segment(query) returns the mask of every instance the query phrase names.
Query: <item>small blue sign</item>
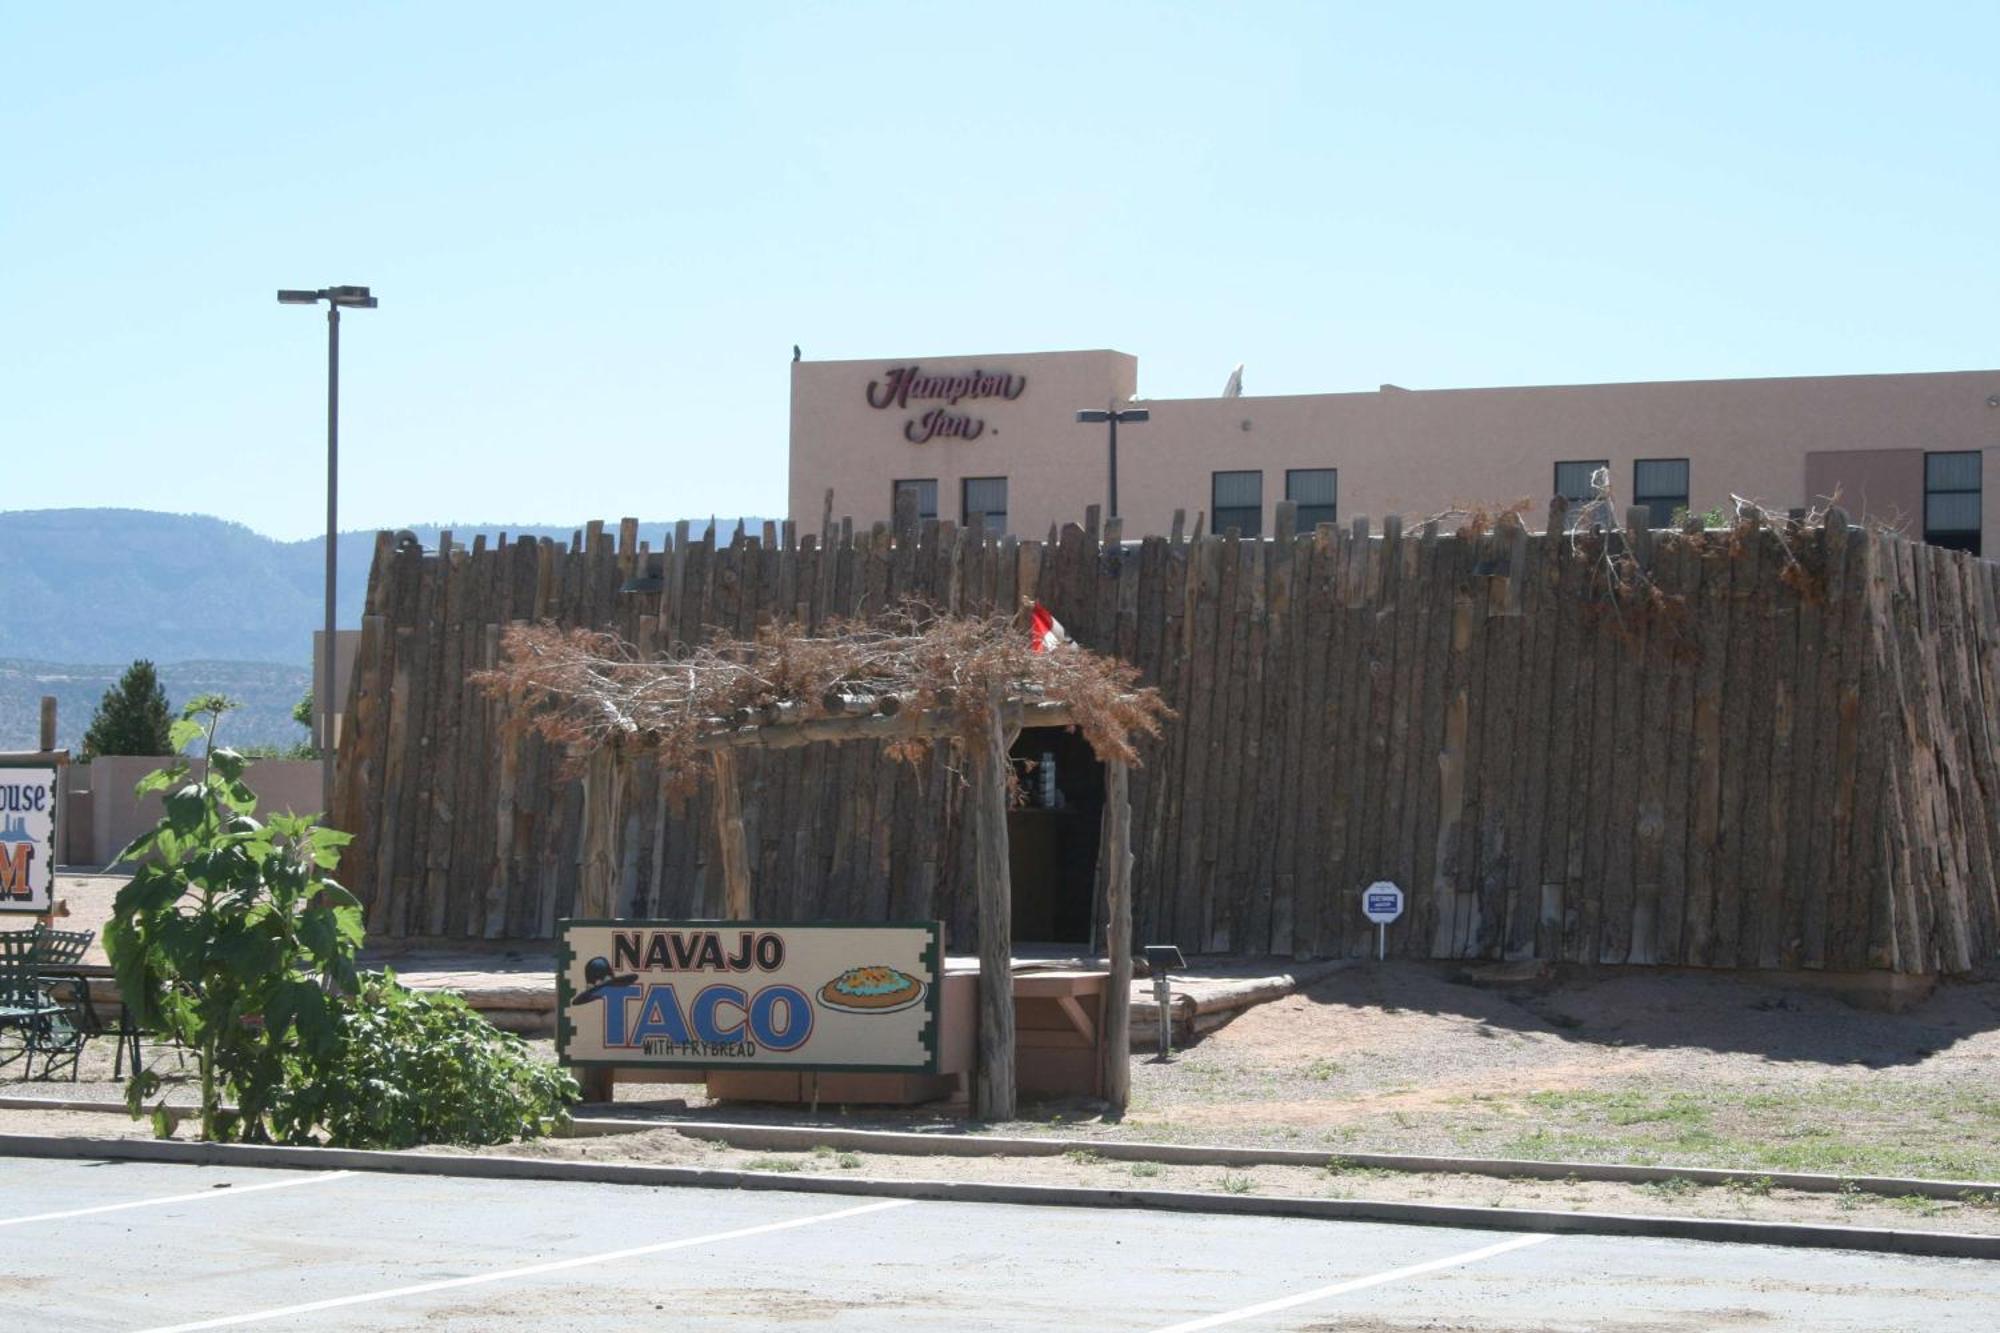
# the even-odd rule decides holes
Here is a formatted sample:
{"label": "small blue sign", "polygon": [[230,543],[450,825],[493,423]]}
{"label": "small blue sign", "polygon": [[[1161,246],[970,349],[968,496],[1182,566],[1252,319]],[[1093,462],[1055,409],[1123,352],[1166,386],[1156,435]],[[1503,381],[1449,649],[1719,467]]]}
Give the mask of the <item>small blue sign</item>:
{"label": "small blue sign", "polygon": [[1397,920],[1404,910],[1405,900],[1403,891],[1394,883],[1386,881],[1377,881],[1366,888],[1363,893],[1363,912],[1370,921],[1379,924],[1386,924]]}

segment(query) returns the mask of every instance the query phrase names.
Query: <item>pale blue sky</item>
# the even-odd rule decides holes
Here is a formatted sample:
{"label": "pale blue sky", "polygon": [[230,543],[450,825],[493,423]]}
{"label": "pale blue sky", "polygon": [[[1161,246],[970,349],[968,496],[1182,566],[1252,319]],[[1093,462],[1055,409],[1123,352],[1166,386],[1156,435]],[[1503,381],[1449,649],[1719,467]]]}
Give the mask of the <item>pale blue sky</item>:
{"label": "pale blue sky", "polygon": [[790,345],[818,359],[1112,346],[1137,355],[1146,396],[1212,395],[1241,360],[1250,393],[1993,367],[1999,363],[2000,5],[1868,5],[479,5],[95,7],[0,0],[0,163],[0,509],[112,504],[219,514],[281,537],[307,536],[322,524],[323,319],[273,302],[278,286],[372,283],[384,306],[345,321],[343,526],[779,511],[783,505]]}

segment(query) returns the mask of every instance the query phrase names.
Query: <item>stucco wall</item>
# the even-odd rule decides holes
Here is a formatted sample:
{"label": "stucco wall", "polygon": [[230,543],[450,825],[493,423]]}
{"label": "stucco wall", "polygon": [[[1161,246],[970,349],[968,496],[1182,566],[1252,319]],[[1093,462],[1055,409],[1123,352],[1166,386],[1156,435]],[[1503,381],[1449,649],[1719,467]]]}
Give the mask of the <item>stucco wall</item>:
{"label": "stucco wall", "polygon": [[[76,833],[65,836],[74,858],[87,846],[89,865],[110,865],[117,852],[158,819],[163,805],[157,792],[141,800],[133,793],[138,781],[165,761],[155,756],[101,756],[87,764],[76,766],[72,773],[71,790],[88,791],[91,826],[87,842]],[[318,761],[269,759],[252,762],[246,780],[259,796],[259,812],[317,813],[321,808],[321,770]],[[68,808],[75,812],[79,806],[74,802]]]}
{"label": "stucco wall", "polygon": [[1925,451],[1921,449],[1890,449],[1810,452],[1806,459],[1806,485],[1809,498],[1839,494],[1842,504],[1854,512],[1898,527],[1913,537],[1923,536]]}
{"label": "stucco wall", "polygon": [[[1458,504],[1531,500],[1538,516],[1553,488],[1556,461],[1608,459],[1620,499],[1630,500],[1636,459],[1688,458],[1691,506],[1703,511],[1740,494],[1781,509],[1810,503],[1819,490],[1808,481],[1808,456],[1953,449],[1985,450],[1984,522],[1989,544],[2000,538],[2000,409],[1987,404],[2000,390],[2000,370],[1946,373],[1418,391],[1397,389],[1301,396],[1139,400],[1153,419],[1120,430],[1120,503],[1127,537],[1167,531],[1174,508],[1208,511],[1215,470],[1260,469],[1267,532],[1289,468],[1337,467],[1340,517],[1433,514]],[[835,511],[865,524],[890,517],[890,482],[899,477],[939,477],[939,517],[959,519],[956,482],[963,476],[1007,475],[1012,529],[1033,536],[1105,499],[1105,430],[1075,423],[1074,410],[1136,391],[1136,360],[1110,351],[1013,356],[798,363],[793,366],[791,512],[805,531],[817,531],[824,487],[836,489]],[[977,368],[1026,372],[1029,387],[1014,403],[960,405],[986,415],[990,427],[979,439],[914,444],[901,431],[910,414],[870,408],[866,387],[907,364],[941,376]],[[1894,505],[1921,526],[1921,475],[1914,506],[1899,490]],[[1849,485],[1842,502],[1859,515],[1875,502]]]}

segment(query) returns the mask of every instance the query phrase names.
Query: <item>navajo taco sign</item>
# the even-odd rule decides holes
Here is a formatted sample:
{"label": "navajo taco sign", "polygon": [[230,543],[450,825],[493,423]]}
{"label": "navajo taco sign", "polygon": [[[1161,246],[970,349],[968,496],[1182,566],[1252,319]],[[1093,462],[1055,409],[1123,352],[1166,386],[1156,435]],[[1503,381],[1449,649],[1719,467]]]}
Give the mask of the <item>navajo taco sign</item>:
{"label": "navajo taco sign", "polygon": [[774,925],[746,922],[656,921],[567,921],[562,924],[558,979],[558,1051],[564,1063],[576,1066],[643,1066],[936,1073],[938,992],[942,955],[939,923]]}
{"label": "navajo taco sign", "polygon": [[0,911],[41,913],[51,910],[55,860],[55,820],[58,768],[46,763],[19,764],[0,762]]}

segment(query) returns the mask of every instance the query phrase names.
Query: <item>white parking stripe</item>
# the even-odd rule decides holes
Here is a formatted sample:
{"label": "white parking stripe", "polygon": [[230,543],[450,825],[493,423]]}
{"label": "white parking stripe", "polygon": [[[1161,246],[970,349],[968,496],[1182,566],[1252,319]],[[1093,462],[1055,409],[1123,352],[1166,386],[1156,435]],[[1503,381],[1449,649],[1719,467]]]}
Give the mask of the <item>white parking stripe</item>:
{"label": "white parking stripe", "polygon": [[909,1205],[914,1199],[893,1199],[831,1212],[676,1240],[459,1277],[151,1329],[144,1333],[185,1333],[273,1319],[439,1291],[524,1278],[725,1241],[763,1235],[819,1223],[836,1221]]}
{"label": "white parking stripe", "polygon": [[42,1222],[176,1203],[235,1196],[247,1193],[318,1183],[353,1176],[352,1171],[338,1170],[262,1183],[242,1185],[231,1183],[213,1185],[207,1189],[196,1192],[53,1212],[29,1216],[0,1219],[0,1227]]}
{"label": "white parking stripe", "polygon": [[1417,1276],[1442,1269],[1471,1263],[1555,1239],[1552,1234],[1536,1234],[1516,1238],[1483,1248],[1330,1285],[1299,1294],[1233,1310],[1160,1329],[1156,1333],[1193,1333],[1304,1305],[1338,1295]]}

